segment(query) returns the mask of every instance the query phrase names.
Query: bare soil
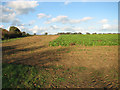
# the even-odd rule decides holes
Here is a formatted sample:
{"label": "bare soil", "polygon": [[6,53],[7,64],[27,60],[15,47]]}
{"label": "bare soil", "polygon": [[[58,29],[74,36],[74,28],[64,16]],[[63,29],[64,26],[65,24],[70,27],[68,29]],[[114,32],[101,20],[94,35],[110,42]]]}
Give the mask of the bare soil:
{"label": "bare soil", "polygon": [[[5,63],[10,63],[27,65],[36,66],[49,66],[54,65],[58,66],[60,65],[64,66],[65,69],[69,71],[68,75],[65,75],[60,72],[64,72],[62,70],[58,70],[58,72],[54,73],[50,73],[53,74],[58,74],[62,77],[64,76],[66,80],[66,82],[64,82],[60,83],[60,87],[67,87],[74,88],[72,87],[82,88],[86,88],[84,87],[90,88],[94,87],[99,88],[114,88],[118,87],[118,46],[88,46],[72,45],[68,47],[64,47],[60,46],[51,47],[49,46],[49,42],[60,36],[57,35],[49,35],[45,36],[35,36],[27,37],[17,40],[3,43],[2,45],[3,57],[2,62]],[[83,71],[78,71],[81,69],[83,69]]]}

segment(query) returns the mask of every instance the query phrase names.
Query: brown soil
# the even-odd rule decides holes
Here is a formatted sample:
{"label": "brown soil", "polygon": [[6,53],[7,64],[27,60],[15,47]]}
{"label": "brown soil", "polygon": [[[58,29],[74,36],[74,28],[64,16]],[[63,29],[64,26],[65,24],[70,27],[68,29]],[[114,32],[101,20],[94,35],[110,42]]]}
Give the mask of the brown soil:
{"label": "brown soil", "polygon": [[[70,68],[70,73],[77,71],[75,72],[78,72],[79,71],[75,68],[81,67],[85,67],[87,69],[83,72],[81,72],[77,74],[76,74],[75,78],[76,77],[78,81],[75,81],[74,76],[71,80],[75,83],[73,85],[72,82],[70,82],[64,83],[65,87],[95,87],[100,88],[98,87],[107,88],[105,87],[112,88],[117,87],[118,84],[116,83],[118,82],[117,78],[116,73],[118,73],[118,46],[78,46],[72,45],[74,46],[64,47],[60,46],[52,47],[49,46],[49,42],[60,36],[57,35],[49,35],[45,36],[35,36],[27,37],[17,40],[9,42],[4,43],[2,44],[3,52],[3,58],[2,62],[5,63],[10,63],[19,64],[30,65],[37,66],[35,65],[42,66],[54,65],[58,66],[61,65],[65,66],[66,69]],[[58,72],[57,72],[58,74],[60,73]],[[65,78],[68,79],[68,77]]]}

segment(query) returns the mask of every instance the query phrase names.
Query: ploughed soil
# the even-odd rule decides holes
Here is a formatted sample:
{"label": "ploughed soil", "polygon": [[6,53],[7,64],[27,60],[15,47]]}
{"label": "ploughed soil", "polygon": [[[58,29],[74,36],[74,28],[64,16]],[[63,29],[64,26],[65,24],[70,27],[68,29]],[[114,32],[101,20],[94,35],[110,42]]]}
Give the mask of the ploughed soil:
{"label": "ploughed soil", "polygon": [[[60,66],[65,69],[57,69],[55,73],[53,68],[45,68],[50,72],[51,77],[47,77],[46,79],[48,79],[48,82],[52,80],[52,76],[54,78],[54,82],[56,80],[54,76],[57,75],[62,78],[61,82],[56,82],[53,84],[54,83],[49,83],[53,86],[64,88],[114,88],[118,87],[118,46],[88,46],[72,45],[67,47],[61,46],[50,47],[49,44],[49,42],[60,36],[57,35],[49,35],[45,36],[32,36],[19,39],[3,43],[2,44],[2,55],[3,53],[2,59],[2,63],[7,63],[18,64],[34,66],[42,67],[56,66]],[[47,85],[43,87],[50,87]]]}

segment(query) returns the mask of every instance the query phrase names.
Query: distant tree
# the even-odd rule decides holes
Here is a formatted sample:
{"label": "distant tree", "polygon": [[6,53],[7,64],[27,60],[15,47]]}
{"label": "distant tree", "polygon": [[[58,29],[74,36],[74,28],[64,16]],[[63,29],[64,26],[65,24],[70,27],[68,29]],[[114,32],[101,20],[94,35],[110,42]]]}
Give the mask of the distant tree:
{"label": "distant tree", "polygon": [[26,32],[22,32],[22,35],[26,35]]}
{"label": "distant tree", "polygon": [[61,35],[65,33],[63,32],[62,32],[58,34],[60,34]]}
{"label": "distant tree", "polygon": [[68,34],[72,34],[69,32],[65,33]]}
{"label": "distant tree", "polygon": [[93,34],[97,34],[96,31],[95,33],[91,33]]}
{"label": "distant tree", "polygon": [[28,33],[25,35],[30,36],[30,34]]}
{"label": "distant tree", "polygon": [[90,35],[90,33],[88,32],[85,33],[88,35]]}
{"label": "distant tree", "polygon": [[113,34],[111,33],[106,33],[109,34]]}
{"label": "distant tree", "polygon": [[27,36],[26,32],[22,32],[22,36],[25,37],[23,36]]}
{"label": "distant tree", "polygon": [[48,35],[47,31],[46,33],[45,31],[45,35]]}
{"label": "distant tree", "polygon": [[78,34],[76,32],[72,34]]}
{"label": "distant tree", "polygon": [[36,33],[33,34],[36,35]]}
{"label": "distant tree", "polygon": [[80,31],[78,34],[82,34]]}

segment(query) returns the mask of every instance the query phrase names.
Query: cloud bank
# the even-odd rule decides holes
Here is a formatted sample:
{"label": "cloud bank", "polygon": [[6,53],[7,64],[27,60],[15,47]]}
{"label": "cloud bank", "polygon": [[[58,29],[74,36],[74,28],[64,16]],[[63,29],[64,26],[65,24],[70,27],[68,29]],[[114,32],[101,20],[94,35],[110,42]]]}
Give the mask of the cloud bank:
{"label": "cloud bank", "polygon": [[85,17],[81,19],[69,19],[68,16],[57,16],[56,18],[52,18],[52,19],[45,22],[47,24],[54,23],[55,22],[65,24],[74,24],[86,21],[93,19],[92,17]]}
{"label": "cloud bank", "polygon": [[23,1],[25,0],[19,1],[20,0],[16,1],[11,1],[7,3],[7,6],[13,9],[16,13],[17,14],[28,14],[29,12],[33,12],[35,7],[36,7],[40,4],[37,3],[37,1]]}
{"label": "cloud bank", "polygon": [[51,16],[52,15],[47,15],[43,13],[38,14],[37,16],[39,19],[44,18],[50,18]]}

